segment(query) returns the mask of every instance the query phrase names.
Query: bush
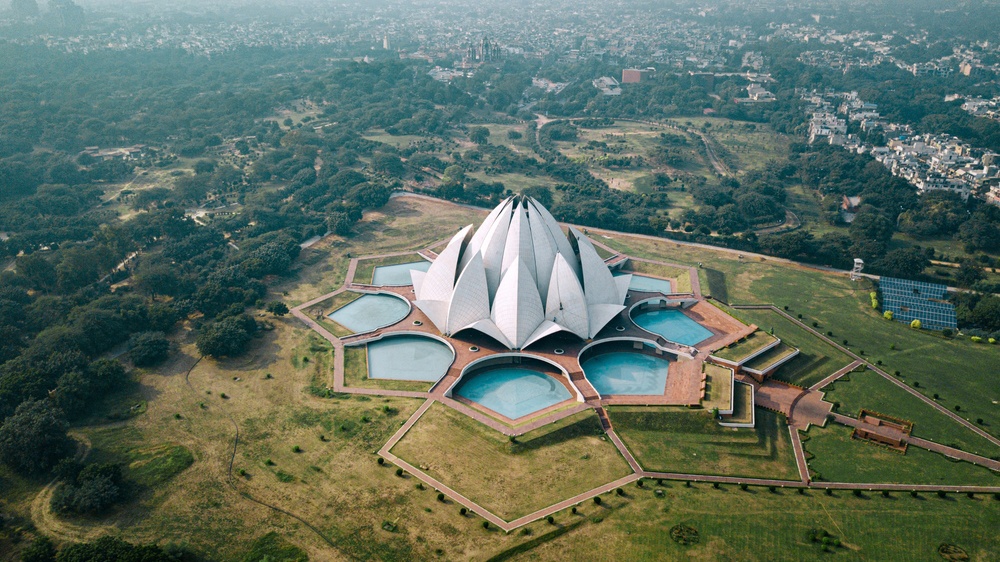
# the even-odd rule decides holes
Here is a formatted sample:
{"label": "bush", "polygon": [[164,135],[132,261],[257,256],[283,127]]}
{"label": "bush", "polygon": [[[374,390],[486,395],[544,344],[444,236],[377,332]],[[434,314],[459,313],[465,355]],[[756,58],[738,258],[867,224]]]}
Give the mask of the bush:
{"label": "bush", "polygon": [[941,331],[942,336],[949,338],[953,336],[953,332],[950,328],[946,328]]}
{"label": "bush", "polygon": [[910,327],[913,329],[917,329],[917,330],[921,329],[922,325],[921,321],[917,319],[915,319],[910,323]]}
{"label": "bush", "polygon": [[488,521],[484,521],[483,520],[482,525],[483,528],[488,530],[490,527],[489,523]]}
{"label": "bush", "polygon": [[445,496],[444,494],[439,492],[437,495],[437,501],[442,502],[442,504],[445,500]]}
{"label": "bush", "polygon": [[554,517],[550,515],[546,519],[549,524],[554,524],[555,522],[555,521]]}
{"label": "bush", "polygon": [[384,465],[385,461],[385,459],[381,457],[380,456],[377,460],[377,464],[381,466],[382,465]]}
{"label": "bush", "polygon": [[395,472],[396,476],[398,477],[402,477],[404,473],[403,469],[401,468],[397,468]]}
{"label": "bush", "polygon": [[887,320],[893,320],[893,313],[891,310],[887,310],[883,313],[883,317]]}
{"label": "bush", "polygon": [[461,516],[466,516],[468,512],[467,508],[463,507],[461,508],[460,508],[459,512]]}
{"label": "bush", "polygon": [[597,505],[601,505],[602,501],[601,497],[599,496],[595,496],[593,499],[594,504]]}
{"label": "bush", "polygon": [[973,336],[969,339],[974,343],[981,343],[983,340],[983,338],[979,336]]}
{"label": "bush", "polygon": [[169,353],[170,343],[161,332],[144,332],[133,335],[128,342],[128,356],[134,365],[141,367],[156,365],[166,359]]}

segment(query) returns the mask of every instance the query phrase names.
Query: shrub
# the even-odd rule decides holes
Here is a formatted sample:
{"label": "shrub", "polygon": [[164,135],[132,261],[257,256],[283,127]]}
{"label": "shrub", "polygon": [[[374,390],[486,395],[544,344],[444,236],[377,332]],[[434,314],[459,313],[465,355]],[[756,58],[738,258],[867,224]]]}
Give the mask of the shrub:
{"label": "shrub", "polygon": [[853,491],[853,495],[856,497],[862,497],[862,491],[859,489],[854,489]]}
{"label": "shrub", "polygon": [[893,313],[891,310],[887,310],[883,313],[883,317],[887,320],[893,320]]}
{"label": "shrub", "polygon": [[546,519],[549,524],[554,524],[555,522],[555,521],[554,517],[550,515]]}
{"label": "shrub", "polygon": [[833,332],[831,331],[827,331],[826,334],[828,337],[832,337],[833,336]]}
{"label": "shrub", "polygon": [[983,425],[984,423],[984,422],[983,418],[978,418],[977,417],[976,422],[979,425]]}
{"label": "shrub", "polygon": [[571,508],[571,513],[573,514],[577,514],[578,510],[579,509],[575,506]]}
{"label": "shrub", "polygon": [[593,499],[594,504],[599,505],[601,505],[602,501],[601,497],[599,496],[595,496]]}
{"label": "shrub", "polygon": [[439,492],[437,495],[437,500],[440,502],[444,502],[445,500],[445,496],[444,494]]}
{"label": "shrub", "polygon": [[622,488],[617,488],[615,491],[615,493],[619,496],[624,496],[625,494],[624,490],[620,489]]}
{"label": "shrub", "polygon": [[947,497],[947,492],[943,491],[944,490],[939,490],[937,493],[938,497],[943,499]]}
{"label": "shrub", "polygon": [[916,490],[912,490],[910,493],[911,497],[916,498],[920,496]]}
{"label": "shrub", "polygon": [[461,508],[460,508],[459,512],[461,516],[466,516],[467,512],[468,512],[467,508],[463,507]]}
{"label": "shrub", "polygon": [[922,325],[921,321],[917,319],[915,319],[910,323],[910,327],[913,329],[917,329],[917,330],[921,329]]}
{"label": "shrub", "polygon": [[845,339],[842,341],[842,345],[844,346],[848,346],[848,341],[849,340]]}
{"label": "shrub", "polygon": [[748,490],[748,485],[743,483],[742,482],[739,486],[741,490],[746,491]]}
{"label": "shrub", "polygon": [[957,411],[961,411],[961,407],[960,405],[956,405],[955,408],[956,413]]}
{"label": "shrub", "polygon": [[828,488],[825,488],[825,494],[828,496],[832,496],[833,494],[833,493],[832,489]]}
{"label": "shrub", "polygon": [[769,488],[769,492],[774,493],[776,493],[776,487],[772,485],[772,486],[767,487]]}
{"label": "shrub", "polygon": [[940,399],[939,398],[939,394],[938,393],[934,393],[933,395],[933,399],[936,400]]}
{"label": "shrub", "polygon": [[403,469],[401,468],[397,468],[395,472],[396,476],[398,477],[402,477],[404,473]]}
{"label": "shrub", "polygon": [[978,336],[973,336],[969,339],[974,343],[980,343],[983,341],[982,337]]}
{"label": "shrub", "polygon": [[488,521],[484,521],[483,520],[482,525],[483,528],[488,530],[490,528],[489,523]]}
{"label": "shrub", "polygon": [[949,338],[953,336],[953,332],[950,328],[946,328],[941,331],[942,336]]}
{"label": "shrub", "polygon": [[301,446],[295,445],[291,448],[294,453],[298,453],[302,452]]}
{"label": "shrub", "polygon": [[798,314],[797,317],[800,321],[803,317],[802,314]]}
{"label": "shrub", "polygon": [[385,459],[381,457],[380,456],[377,460],[377,462],[380,466],[385,464]]}

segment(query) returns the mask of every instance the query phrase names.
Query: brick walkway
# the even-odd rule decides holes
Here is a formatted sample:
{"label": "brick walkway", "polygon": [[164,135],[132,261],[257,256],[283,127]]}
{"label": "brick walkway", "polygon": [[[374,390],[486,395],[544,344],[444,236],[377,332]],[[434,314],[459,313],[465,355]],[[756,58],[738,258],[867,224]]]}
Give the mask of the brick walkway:
{"label": "brick walkway", "polygon": [[811,391],[818,391],[824,388],[858,367],[865,364],[863,361],[856,360],[833,374],[825,378],[821,381],[815,384],[808,389]]}

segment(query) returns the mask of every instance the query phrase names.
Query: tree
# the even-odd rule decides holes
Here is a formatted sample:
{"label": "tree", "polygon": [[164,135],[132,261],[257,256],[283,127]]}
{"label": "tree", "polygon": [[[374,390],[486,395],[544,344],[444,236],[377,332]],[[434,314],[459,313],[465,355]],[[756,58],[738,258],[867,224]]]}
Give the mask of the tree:
{"label": "tree", "polygon": [[883,258],[875,263],[877,269],[887,275],[895,277],[908,278],[912,279],[919,275],[930,263],[923,251],[913,247],[891,250]]}
{"label": "tree", "polygon": [[26,474],[41,474],[70,453],[73,447],[73,442],[67,435],[68,425],[65,420],[63,412],[45,400],[25,402],[18,406],[13,415],[6,419],[0,429],[0,456],[8,466],[17,471]]}
{"label": "tree", "polygon": [[373,171],[383,173],[393,177],[402,177],[405,173],[405,169],[399,157],[391,153],[378,152],[371,157],[371,167]]}
{"label": "tree", "polygon": [[73,544],[60,550],[56,558],[56,562],[175,562],[175,560],[167,556],[157,545],[134,545],[115,537],[105,536],[93,542]]}
{"label": "tree", "polygon": [[[244,351],[252,336],[252,332],[247,330],[245,321],[237,317],[229,317],[207,325],[202,328],[197,337],[196,344],[200,352],[204,355],[219,357],[226,356],[230,357],[239,355]],[[247,317],[251,322],[255,321],[251,318]]]}
{"label": "tree", "polygon": [[329,230],[334,233],[340,236],[350,236],[354,222],[346,212],[331,212],[327,220]]}
{"label": "tree", "polygon": [[283,316],[289,312],[287,305],[280,301],[271,301],[266,306],[266,310],[273,315],[278,317]]}
{"label": "tree", "polygon": [[166,359],[169,353],[170,347],[170,343],[166,338],[162,332],[141,332],[132,336],[128,342],[128,355],[134,365],[141,367],[151,366],[159,363]]}
{"label": "tree", "polygon": [[480,126],[469,128],[469,137],[472,142],[478,145],[487,145],[490,136],[490,132],[488,128]]}
{"label": "tree", "polygon": [[21,553],[21,562],[54,562],[56,557],[56,551],[55,546],[51,539],[45,536],[39,536],[26,548]]}
{"label": "tree", "polygon": [[955,278],[958,283],[964,286],[970,286],[983,279],[985,275],[981,268],[974,261],[967,259],[961,261],[958,273],[957,273]]}

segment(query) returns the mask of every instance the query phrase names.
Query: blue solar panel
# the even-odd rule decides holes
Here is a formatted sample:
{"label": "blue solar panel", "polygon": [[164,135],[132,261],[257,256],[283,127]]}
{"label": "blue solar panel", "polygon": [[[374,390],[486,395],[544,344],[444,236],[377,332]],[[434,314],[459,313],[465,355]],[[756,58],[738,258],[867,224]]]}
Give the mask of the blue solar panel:
{"label": "blue solar panel", "polygon": [[946,285],[886,277],[882,277],[879,282],[879,288],[882,294],[883,309],[892,311],[894,319],[908,324],[914,320],[920,320],[922,327],[927,329],[940,330],[947,328],[954,329],[958,327],[954,306],[946,301],[947,289]]}

